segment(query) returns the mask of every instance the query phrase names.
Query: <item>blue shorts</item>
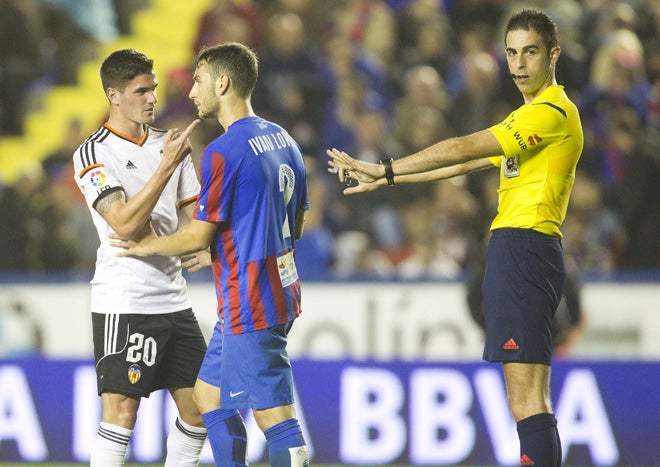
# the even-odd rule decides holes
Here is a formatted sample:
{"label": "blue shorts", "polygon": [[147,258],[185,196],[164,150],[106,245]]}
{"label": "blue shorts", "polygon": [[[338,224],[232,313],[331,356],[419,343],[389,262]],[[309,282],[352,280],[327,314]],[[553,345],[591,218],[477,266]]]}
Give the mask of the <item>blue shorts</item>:
{"label": "blue shorts", "polygon": [[518,229],[508,228],[494,230],[489,243],[483,287],[483,297],[486,339],[483,357],[486,361],[520,362],[550,364],[552,351],[551,323],[555,311],[562,297],[565,279],[565,270],[562,247],[558,238],[529,229]]}
{"label": "blue shorts", "polygon": [[293,393],[293,379],[292,370],[286,349],[287,337],[293,322],[293,321],[264,330],[234,335],[222,335],[220,321],[216,325],[198,376],[200,380],[220,388],[220,408],[225,409],[237,409],[244,408],[263,409],[292,404],[294,400]]}

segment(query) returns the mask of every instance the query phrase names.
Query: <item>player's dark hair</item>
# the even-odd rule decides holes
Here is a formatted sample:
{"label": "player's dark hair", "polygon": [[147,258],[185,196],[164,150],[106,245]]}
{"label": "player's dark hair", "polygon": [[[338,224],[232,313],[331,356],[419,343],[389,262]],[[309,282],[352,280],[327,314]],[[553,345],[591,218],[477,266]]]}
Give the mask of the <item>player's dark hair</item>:
{"label": "player's dark hair", "polygon": [[229,42],[218,45],[204,48],[200,51],[196,61],[196,68],[202,63],[207,63],[211,75],[214,80],[222,74],[226,74],[229,78],[232,85],[237,96],[241,98],[249,98],[256,84],[258,76],[258,60],[256,55],[249,47],[237,42]]}
{"label": "player's dark hair", "polygon": [[505,42],[506,40],[506,34],[511,31],[518,30],[533,30],[540,36],[549,54],[553,48],[558,46],[558,39],[557,26],[547,14],[541,10],[524,9],[513,15],[509,18],[505,31]]}
{"label": "player's dark hair", "polygon": [[153,60],[149,58],[144,54],[132,49],[121,49],[110,54],[101,65],[100,72],[101,79],[104,90],[112,88],[123,91],[128,83],[138,76],[153,73]]}

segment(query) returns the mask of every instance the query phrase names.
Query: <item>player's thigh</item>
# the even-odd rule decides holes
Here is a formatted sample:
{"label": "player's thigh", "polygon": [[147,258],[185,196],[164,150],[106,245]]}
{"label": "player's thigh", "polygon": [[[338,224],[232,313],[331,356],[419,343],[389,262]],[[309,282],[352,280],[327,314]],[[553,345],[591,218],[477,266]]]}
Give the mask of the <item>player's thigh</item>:
{"label": "player's thigh", "polygon": [[[192,389],[195,383],[207,349],[207,345],[192,309],[188,309],[172,314],[172,330],[170,339],[165,349],[166,355],[163,361],[163,367],[161,371],[162,384],[172,391],[181,388],[187,388]],[[187,394],[192,400],[192,391],[185,391],[181,394]]]}
{"label": "player's thigh", "polygon": [[289,322],[285,324],[274,326],[264,330],[236,335],[225,335],[222,352],[222,372],[220,382],[220,406],[224,409],[244,408],[265,409],[288,405],[294,403],[293,374],[286,348],[288,333],[293,323]]}

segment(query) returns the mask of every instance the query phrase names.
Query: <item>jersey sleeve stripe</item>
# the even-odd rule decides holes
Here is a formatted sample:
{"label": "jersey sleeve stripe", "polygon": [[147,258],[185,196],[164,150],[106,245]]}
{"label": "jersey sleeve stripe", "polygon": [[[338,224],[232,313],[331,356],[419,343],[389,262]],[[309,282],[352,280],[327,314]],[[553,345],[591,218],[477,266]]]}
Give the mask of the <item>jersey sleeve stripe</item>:
{"label": "jersey sleeve stripe", "polygon": [[80,152],[81,162],[83,166],[88,166],[92,164],[96,164],[95,143],[99,142],[103,142],[110,133],[108,129],[104,127],[101,127],[84,142],[79,151]]}
{"label": "jersey sleeve stripe", "polygon": [[195,195],[195,196],[190,197],[180,201],[177,203],[177,207],[180,208],[192,202],[196,202],[199,197],[199,195]]}
{"label": "jersey sleeve stripe", "polygon": [[81,164],[84,166],[88,166],[96,163],[95,156],[94,147],[95,141],[87,141],[80,149]]}
{"label": "jersey sleeve stripe", "polygon": [[94,165],[90,165],[86,166],[81,170],[79,174],[79,178],[81,178],[89,171],[97,167],[104,167],[104,164],[92,164]]}
{"label": "jersey sleeve stripe", "polygon": [[561,113],[565,118],[567,118],[567,114],[565,110],[558,106],[550,102],[541,102],[536,105],[547,105]]}

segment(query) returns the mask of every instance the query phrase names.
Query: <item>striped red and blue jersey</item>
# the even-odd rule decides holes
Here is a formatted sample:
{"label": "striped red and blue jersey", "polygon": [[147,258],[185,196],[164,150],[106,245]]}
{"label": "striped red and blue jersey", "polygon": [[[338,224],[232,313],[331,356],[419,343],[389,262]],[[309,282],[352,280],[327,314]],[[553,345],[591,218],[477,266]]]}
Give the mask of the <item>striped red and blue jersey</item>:
{"label": "striped red and blue jersey", "polygon": [[223,325],[223,334],[239,334],[266,329],[295,319],[301,313],[301,289],[294,259],[294,241],[296,218],[302,210],[309,209],[305,166],[300,147],[282,127],[256,116],[250,116],[234,122],[225,132],[206,147],[200,163],[201,192],[196,205],[195,216],[197,220],[220,224],[211,248],[219,317]]}

